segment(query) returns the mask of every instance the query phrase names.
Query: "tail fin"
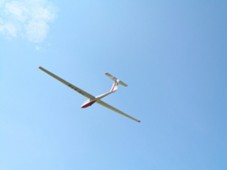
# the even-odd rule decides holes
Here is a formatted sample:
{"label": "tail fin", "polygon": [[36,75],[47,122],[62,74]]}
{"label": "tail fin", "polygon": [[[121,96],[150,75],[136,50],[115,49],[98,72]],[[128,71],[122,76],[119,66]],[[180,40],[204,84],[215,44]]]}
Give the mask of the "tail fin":
{"label": "tail fin", "polygon": [[128,85],[122,81],[120,80],[108,73],[105,73],[106,76],[110,78],[110,79],[114,81],[114,82],[110,90],[112,92],[116,91],[118,88],[118,86],[119,84],[125,87],[129,86]]}

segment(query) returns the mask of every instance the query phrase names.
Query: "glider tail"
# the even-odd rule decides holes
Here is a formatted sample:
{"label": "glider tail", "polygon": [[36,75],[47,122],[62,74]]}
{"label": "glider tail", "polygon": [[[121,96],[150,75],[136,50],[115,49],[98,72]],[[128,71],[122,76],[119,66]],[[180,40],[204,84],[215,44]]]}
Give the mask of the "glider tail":
{"label": "glider tail", "polygon": [[105,73],[106,76],[110,78],[110,79],[114,81],[114,82],[110,90],[110,92],[115,92],[118,88],[118,86],[119,84],[125,87],[129,86],[128,85],[122,81],[120,80],[108,73]]}

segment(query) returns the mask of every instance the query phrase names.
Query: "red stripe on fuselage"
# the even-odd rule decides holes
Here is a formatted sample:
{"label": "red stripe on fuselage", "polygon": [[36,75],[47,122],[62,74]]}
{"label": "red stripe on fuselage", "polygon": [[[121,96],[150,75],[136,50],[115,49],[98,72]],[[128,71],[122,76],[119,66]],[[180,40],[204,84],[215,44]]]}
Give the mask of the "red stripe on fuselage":
{"label": "red stripe on fuselage", "polygon": [[115,83],[112,85],[111,92],[114,90],[116,84]]}
{"label": "red stripe on fuselage", "polygon": [[95,100],[96,101],[91,101],[86,103],[81,106],[81,108],[86,108],[92,105],[97,101]]}

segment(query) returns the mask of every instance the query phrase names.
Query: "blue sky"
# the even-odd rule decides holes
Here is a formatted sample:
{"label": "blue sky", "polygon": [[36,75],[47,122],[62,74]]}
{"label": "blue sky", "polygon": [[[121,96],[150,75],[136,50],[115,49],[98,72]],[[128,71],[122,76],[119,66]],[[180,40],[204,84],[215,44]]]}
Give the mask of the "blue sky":
{"label": "blue sky", "polygon": [[[227,85],[226,74],[227,54],[226,49],[227,31],[227,1],[222,0],[192,1],[167,0],[155,1],[150,0],[94,1],[87,0],[66,2],[55,0],[50,1],[46,0],[0,0],[0,48],[1,52],[0,63],[0,104],[0,170],[53,170],[72,169],[88,170],[92,169],[103,170],[129,169],[134,170],[142,169],[147,170],[202,170],[224,170],[227,166],[227,137],[226,133],[227,109]],[[108,91],[112,83],[103,73],[109,72],[118,77],[128,84],[127,88],[119,87],[119,91],[103,100],[143,121],[139,124],[98,105],[83,110],[79,106],[87,99],[80,95],[39,70],[40,65],[94,95]]]}

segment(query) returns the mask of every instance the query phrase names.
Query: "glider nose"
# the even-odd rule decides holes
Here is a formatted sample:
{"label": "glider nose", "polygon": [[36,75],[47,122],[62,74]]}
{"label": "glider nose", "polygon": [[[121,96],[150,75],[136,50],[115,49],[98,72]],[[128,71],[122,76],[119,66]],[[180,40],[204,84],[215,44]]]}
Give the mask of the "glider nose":
{"label": "glider nose", "polygon": [[91,100],[87,101],[86,102],[82,104],[81,108],[86,108],[92,105],[97,101],[93,100],[95,101],[89,101]]}
{"label": "glider nose", "polygon": [[82,103],[81,108],[86,108],[85,104],[83,104]]}

